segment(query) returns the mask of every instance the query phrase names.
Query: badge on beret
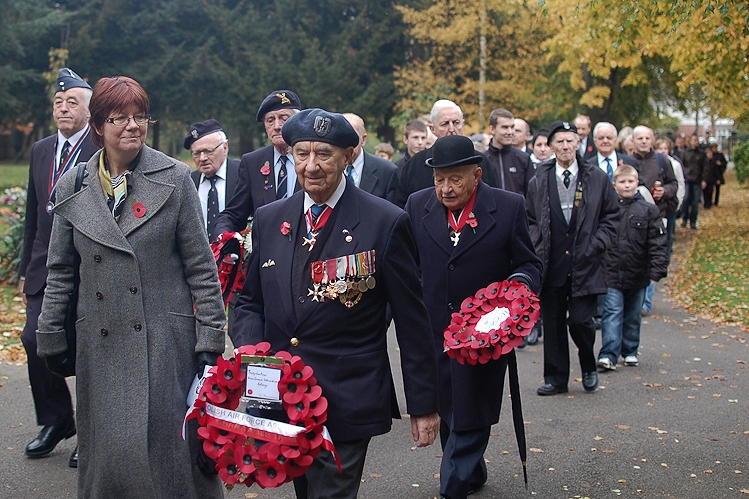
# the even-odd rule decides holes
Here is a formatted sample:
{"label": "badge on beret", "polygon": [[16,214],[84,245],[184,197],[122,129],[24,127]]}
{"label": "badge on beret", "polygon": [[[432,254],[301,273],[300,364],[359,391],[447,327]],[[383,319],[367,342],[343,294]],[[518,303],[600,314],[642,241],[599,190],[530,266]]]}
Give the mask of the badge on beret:
{"label": "badge on beret", "polygon": [[193,138],[196,139],[198,138],[198,131],[195,129],[194,129],[190,132]]}
{"label": "badge on beret", "polygon": [[287,97],[285,92],[283,93],[276,93],[275,96],[279,98],[282,105],[290,104],[291,100]]}
{"label": "badge on beret", "polygon": [[320,137],[325,137],[329,133],[331,129],[332,121],[329,117],[317,116],[315,119],[313,127],[316,134]]}
{"label": "badge on beret", "polygon": [[567,122],[563,122],[563,125],[565,129],[569,130],[570,128],[570,124]]}

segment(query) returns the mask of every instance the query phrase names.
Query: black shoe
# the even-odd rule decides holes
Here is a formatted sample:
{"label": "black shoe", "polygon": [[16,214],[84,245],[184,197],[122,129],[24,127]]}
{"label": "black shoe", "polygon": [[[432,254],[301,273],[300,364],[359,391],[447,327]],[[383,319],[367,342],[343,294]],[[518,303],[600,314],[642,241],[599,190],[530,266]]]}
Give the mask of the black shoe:
{"label": "black shoe", "polygon": [[602,328],[602,322],[600,317],[594,317],[594,319],[593,319],[596,330],[601,330]]}
{"label": "black shoe", "polygon": [[557,386],[550,383],[547,383],[537,389],[537,394],[542,396],[546,396],[559,394],[568,392],[568,387]]}
{"label": "black shoe", "polygon": [[538,344],[539,339],[540,326],[534,326],[529,334],[526,338],[527,338],[527,344],[532,345]]}
{"label": "black shoe", "polygon": [[77,445],[69,460],[69,467],[73,468],[77,468],[78,466],[78,447]]}
{"label": "black shoe", "polygon": [[595,390],[598,386],[598,375],[596,371],[585,373],[583,373],[582,380],[583,387],[586,391],[591,392]]}
{"label": "black shoe", "polygon": [[687,226],[687,221],[685,220],[681,223],[681,227],[684,228],[688,227]]}
{"label": "black shoe", "polygon": [[58,425],[45,426],[34,440],[26,446],[25,453],[28,458],[39,458],[45,456],[51,452],[61,440],[70,438],[76,434],[75,422],[72,418],[68,421]]}

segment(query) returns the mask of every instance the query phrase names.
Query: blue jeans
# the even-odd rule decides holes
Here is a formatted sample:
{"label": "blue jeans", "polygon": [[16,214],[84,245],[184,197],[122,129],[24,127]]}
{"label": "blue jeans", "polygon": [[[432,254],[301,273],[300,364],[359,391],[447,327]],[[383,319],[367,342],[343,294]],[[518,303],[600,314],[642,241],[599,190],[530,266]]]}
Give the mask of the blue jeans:
{"label": "blue jeans", "polygon": [[604,298],[604,308],[602,320],[602,347],[599,353],[598,359],[606,357],[616,364],[620,356],[637,355],[640,340],[641,310],[645,288],[623,290],[615,288],[609,288]]}
{"label": "blue jeans", "polygon": [[686,189],[685,198],[683,204],[683,214],[682,225],[685,226],[688,220],[691,227],[695,228],[698,215],[702,192],[701,183],[686,183]]}
{"label": "blue jeans", "polygon": [[673,239],[675,231],[675,227],[677,219],[678,211],[666,216],[667,220],[667,248],[668,262],[670,265],[673,242]]}
{"label": "blue jeans", "polygon": [[650,281],[652,282],[645,288],[645,292],[643,296],[642,311],[648,313],[652,310],[653,302],[652,304],[654,293],[656,286],[655,282]]}

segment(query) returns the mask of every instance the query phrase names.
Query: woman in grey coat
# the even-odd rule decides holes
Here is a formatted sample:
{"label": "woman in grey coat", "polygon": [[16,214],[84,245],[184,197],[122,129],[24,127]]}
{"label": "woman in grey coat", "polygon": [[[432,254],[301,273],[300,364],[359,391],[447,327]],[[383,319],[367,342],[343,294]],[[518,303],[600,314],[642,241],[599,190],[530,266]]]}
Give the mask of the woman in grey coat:
{"label": "woman in grey coat", "polygon": [[200,363],[213,362],[224,349],[224,312],[216,267],[202,222],[199,200],[187,166],[145,145],[150,120],[148,95],[136,81],[126,77],[103,78],[95,85],[90,107],[94,142],[104,147],[88,161],[81,190],[75,193],[76,168],[62,178],[59,185],[48,259],[49,276],[37,332],[38,353],[52,365],[65,361],[67,346],[63,323],[73,280],[74,256],[80,255],[80,280],[77,331],[76,374],[79,468],[78,497],[83,498],[219,498],[224,496],[218,477],[201,474],[195,461],[199,445],[194,428],[188,428],[186,442],[180,436],[187,392]]}

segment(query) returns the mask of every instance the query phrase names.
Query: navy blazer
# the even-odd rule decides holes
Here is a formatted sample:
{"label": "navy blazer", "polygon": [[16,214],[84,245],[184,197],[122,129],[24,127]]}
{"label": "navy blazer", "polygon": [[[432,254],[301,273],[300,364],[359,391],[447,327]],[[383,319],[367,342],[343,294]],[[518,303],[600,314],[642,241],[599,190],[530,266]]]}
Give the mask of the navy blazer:
{"label": "navy blazer", "polygon": [[[276,190],[274,174],[274,146],[270,145],[243,155],[240,161],[238,179],[234,194],[227,202],[225,208],[218,217],[216,228],[216,233],[220,234],[226,231],[237,232],[246,228],[248,220],[260,206],[276,201]],[[271,174],[267,177],[260,172],[262,167],[267,161]],[[295,192],[301,189],[297,181]]]}
{"label": "navy blazer", "polygon": [[[25,277],[24,294],[31,295],[41,292],[44,288],[47,276],[47,270],[46,263],[53,218],[46,210],[49,199],[49,184],[50,170],[55,153],[57,133],[55,133],[33,144],[30,153],[30,162],[23,250],[19,268],[19,275]],[[99,148],[95,146],[91,138],[92,131],[84,140],[76,162],[87,162]]]}
{"label": "navy blazer", "polygon": [[406,206],[406,211],[411,219],[419,253],[424,296],[432,326],[434,350],[439,360],[440,376],[440,414],[443,419],[453,418],[452,430],[464,431],[487,427],[498,421],[502,395],[505,363],[496,361],[474,366],[460,364],[443,353],[443,332],[449,326],[452,313],[460,310],[462,301],[493,282],[507,279],[519,274],[521,282],[527,280],[536,291],[540,288],[542,265],[534,250],[529,233],[523,197],[515,193],[494,188],[480,181],[473,211],[478,222],[475,231],[466,225],[463,229],[457,247],[451,242],[446,208],[437,199],[434,188],[427,188],[411,195]]}
{"label": "navy blazer", "polygon": [[[227,158],[227,164],[225,188],[225,207],[227,206],[235,191],[238,180],[238,173],[240,162],[239,160],[231,158]],[[199,189],[201,174],[200,170],[193,170],[191,173],[191,177],[197,189]]]}
{"label": "navy blazer", "polygon": [[369,193],[394,203],[395,195],[399,180],[398,169],[393,163],[363,150],[364,158],[364,163],[359,187]]}
{"label": "navy blazer", "polygon": [[[431,331],[424,319],[427,315],[419,282],[416,250],[407,214],[388,202],[347,184],[330,220],[320,233],[318,244],[323,244],[317,259],[324,260],[371,250],[375,251],[375,287],[363,293],[360,302],[348,309],[340,300],[313,301],[304,291],[311,287],[310,267],[312,259],[308,257],[303,266],[303,293],[296,297],[292,288],[292,269],[296,244],[300,246],[307,231],[302,213],[304,193],[299,191],[291,197],[257,209],[253,224],[253,251],[249,260],[247,278],[235,311],[232,339],[235,346],[269,341],[274,351],[285,350],[300,357],[312,367],[329,403],[327,424],[334,441],[350,441],[389,432],[392,417],[399,416],[387,350],[386,304],[390,303],[398,337],[408,413],[417,415],[437,413],[437,366],[432,350],[423,346],[431,343]],[[281,233],[281,226],[285,221],[292,225],[291,238]],[[298,318],[292,301],[302,302]],[[292,337],[298,340],[297,346],[290,345]]]}

